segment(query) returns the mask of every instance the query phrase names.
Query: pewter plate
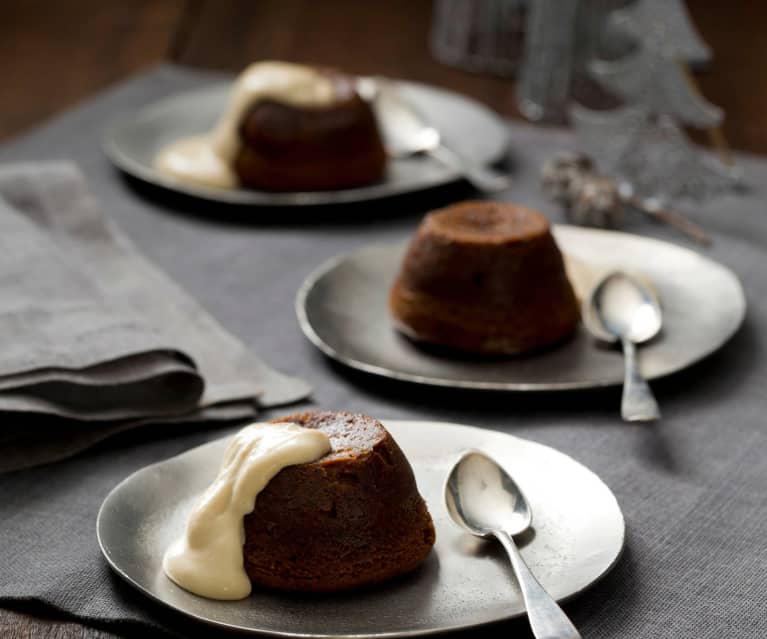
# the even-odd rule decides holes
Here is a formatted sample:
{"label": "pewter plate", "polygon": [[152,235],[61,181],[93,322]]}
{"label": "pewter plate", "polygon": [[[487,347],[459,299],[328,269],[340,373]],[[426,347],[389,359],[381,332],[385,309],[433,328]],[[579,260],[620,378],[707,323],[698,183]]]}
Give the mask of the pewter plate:
{"label": "pewter plate", "polygon": [[[152,167],[153,159],[165,145],[180,138],[201,133],[210,129],[223,111],[231,86],[230,82],[179,94],[148,105],[134,113],[121,117],[108,127],[104,140],[105,153],[119,169],[146,182],[188,195],[222,203],[246,205],[279,206],[323,205],[366,201],[413,192],[450,183],[460,178],[456,172],[427,157],[413,157],[389,161],[386,175],[381,182],[362,187],[335,191],[276,193],[245,189],[217,189],[190,185],[159,173]],[[396,88],[443,134],[446,144],[468,159],[481,164],[488,164],[503,158],[507,148],[508,129],[503,120],[488,108],[475,101],[456,93],[420,84],[397,81]]]}
{"label": "pewter plate", "polygon": [[161,557],[168,544],[181,533],[189,508],[216,474],[228,438],[212,442],[134,473],[109,493],[100,510],[97,523],[99,543],[108,562],[117,573],[148,596],[200,621],[230,629],[287,637],[387,637],[411,636],[463,629],[524,614],[523,600],[506,561],[495,546],[462,533],[450,520],[442,501],[443,484],[450,468],[464,450],[474,448],[492,455],[512,474],[531,503],[534,516],[532,532],[519,537],[522,554],[543,585],[558,600],[577,594],[605,574],[616,562],[624,545],[625,523],[614,495],[596,475],[569,457],[546,446],[501,433],[464,426],[431,422],[388,421],[384,422],[412,463],[420,491],[426,500],[436,526],[437,542],[427,561],[411,575],[373,589],[335,595],[303,596],[256,590],[249,598],[234,602],[213,601],[190,594],[172,583],[162,572]]}
{"label": "pewter plate", "polygon": [[[331,260],[309,276],[297,293],[296,310],[304,334],[328,356],[356,369],[391,378],[430,385],[506,391],[544,391],[591,388],[623,384],[623,361],[620,351],[599,346],[581,325],[574,338],[552,349],[532,355],[489,360],[453,357],[423,349],[394,330],[387,308],[387,294],[401,263],[405,243],[369,246],[354,253]],[[597,274],[616,268],[638,273],[651,283],[659,297],[663,312],[663,330],[658,337],[638,350],[640,367],[646,379],[654,379],[682,370],[717,350],[737,331],[745,316],[746,302],[739,280],[729,269],[693,251],[658,240],[624,233],[558,225],[553,232],[568,262],[576,266],[575,289],[581,299]]]}

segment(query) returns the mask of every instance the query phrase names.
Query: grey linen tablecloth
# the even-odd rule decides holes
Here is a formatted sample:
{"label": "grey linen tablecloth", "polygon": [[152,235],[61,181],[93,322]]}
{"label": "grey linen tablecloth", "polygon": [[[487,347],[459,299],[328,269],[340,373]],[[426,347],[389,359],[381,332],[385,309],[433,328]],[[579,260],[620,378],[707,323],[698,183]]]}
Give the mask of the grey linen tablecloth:
{"label": "grey linen tablecloth", "polygon": [[10,413],[0,428],[0,473],[65,457],[110,436],[148,422],[185,422],[242,419],[254,416],[258,405],[267,406],[303,399],[310,390],[305,383],[273,371],[217,323],[204,309],[140,254],[103,213],[79,170],[68,162],[8,164],[0,166],[0,333],[3,337],[0,360],[0,412]]}
{"label": "grey linen tablecloth", "polygon": [[[330,364],[302,337],[293,315],[293,296],[303,278],[321,261],[369,242],[399,239],[411,233],[423,213],[441,194],[353,208],[343,219],[328,223],[319,211],[305,217],[303,225],[291,224],[288,212],[248,211],[235,220],[220,207],[154,199],[131,189],[108,165],[98,147],[103,125],[120,110],[129,110],[176,91],[201,86],[216,76],[164,66],[112,89],[0,150],[0,160],[72,157],[88,177],[94,191],[135,244],[256,353],[313,383],[315,406],[366,412],[380,418],[443,420],[477,425],[536,440],[569,454],[599,474],[616,494],[629,526],[626,551],[612,574],[565,606],[584,636],[593,639],[684,637],[699,639],[767,637],[767,427],[767,402],[764,337],[767,327],[767,162],[745,156],[737,158],[754,190],[747,196],[726,196],[697,209],[696,216],[716,238],[708,254],[732,268],[742,279],[750,307],[742,330],[717,354],[693,368],[654,385],[665,416],[661,424],[624,424],[618,418],[618,390],[537,396],[443,392],[374,379]],[[217,436],[214,430],[182,435],[176,431],[148,442],[134,437],[52,465],[0,477],[0,604],[37,611],[50,607],[92,624],[136,635],[149,629],[191,636],[195,627],[142,597],[110,573],[99,552],[95,537],[95,517],[100,503],[112,487],[132,471]],[[568,132],[511,124],[516,182],[508,197],[556,214],[536,190],[537,172],[543,158],[574,143]],[[637,219],[629,229],[685,244],[673,231]],[[529,634],[523,620],[469,635]]]}

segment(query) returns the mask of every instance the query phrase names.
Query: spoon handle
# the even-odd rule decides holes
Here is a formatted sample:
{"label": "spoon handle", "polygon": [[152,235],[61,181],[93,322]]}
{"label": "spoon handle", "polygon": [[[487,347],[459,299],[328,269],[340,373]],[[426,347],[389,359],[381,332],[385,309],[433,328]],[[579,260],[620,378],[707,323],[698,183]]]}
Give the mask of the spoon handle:
{"label": "spoon handle", "polygon": [[502,191],[510,187],[511,183],[510,177],[494,170],[465,159],[443,144],[439,144],[426,151],[430,156],[448,167],[457,171],[479,190],[492,193]]}
{"label": "spoon handle", "polygon": [[660,419],[660,411],[657,403],[649,386],[642,376],[638,368],[635,343],[625,338],[622,342],[625,368],[621,412],[622,418],[626,421],[653,421]]}
{"label": "spoon handle", "polygon": [[509,557],[522,593],[530,625],[536,639],[581,639],[581,635],[557,603],[540,584],[525,562],[510,535],[503,531],[493,533],[503,546]]}

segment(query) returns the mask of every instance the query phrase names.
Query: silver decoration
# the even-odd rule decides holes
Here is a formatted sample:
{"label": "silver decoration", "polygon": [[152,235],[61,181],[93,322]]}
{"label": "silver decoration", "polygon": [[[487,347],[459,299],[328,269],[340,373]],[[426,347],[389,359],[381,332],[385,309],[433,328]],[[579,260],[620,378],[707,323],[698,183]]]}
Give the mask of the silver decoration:
{"label": "silver decoration", "polygon": [[690,22],[683,4],[675,0],[659,0],[631,4],[632,0],[482,0],[475,2],[467,0],[435,0],[430,41],[431,52],[440,62],[472,71],[507,76],[519,75],[516,92],[520,112],[533,121],[566,122],[568,101],[573,97],[590,106],[614,106],[615,101],[606,96],[589,77],[588,66],[593,59],[614,60],[623,58],[635,50],[635,43],[642,34],[634,27],[645,23],[647,16],[662,15],[670,38],[659,31],[657,39],[665,46],[671,40],[677,56],[696,66],[706,65],[712,54]]}
{"label": "silver decoration", "polygon": [[707,246],[711,244],[711,237],[704,229],[679,212],[665,207],[659,199],[643,197],[635,192],[633,186],[626,182],[619,182],[612,177],[599,173],[593,160],[583,152],[560,151],[544,163],[541,173],[541,188],[544,194],[561,205],[570,221],[583,226],[618,227],[623,221],[626,210],[632,209],[662,223],[670,225],[702,245]]}
{"label": "silver decoration", "polygon": [[620,191],[614,180],[605,176],[592,174],[583,179],[577,194],[573,200],[572,205],[568,212],[569,219],[576,224],[607,228],[617,228],[622,224],[624,213],[624,203],[620,195]]}
{"label": "silver decoration", "polygon": [[689,140],[669,115],[655,115],[643,108],[627,107],[610,111],[593,111],[574,104],[571,112],[579,148],[592,157],[606,173],[628,184],[639,198],[654,198],[663,204],[682,198],[702,201],[735,188],[739,182],[737,174],[710,155],[702,153]]}
{"label": "silver decoration", "polygon": [[710,128],[719,125],[723,119],[723,111],[705,100],[689,83],[682,68],[675,57],[667,57],[661,53],[644,46],[634,53],[615,61],[596,60],[590,66],[590,70],[599,83],[631,104],[639,103],[649,111],[653,113],[670,115],[691,126],[702,128]]}
{"label": "silver decoration", "polygon": [[567,121],[569,101],[575,97],[590,104],[614,104],[614,100],[604,94],[589,77],[588,64],[595,58],[614,59],[624,56],[633,50],[633,39],[619,29],[609,28],[609,19],[615,9],[623,6],[627,0],[530,0],[530,11],[525,48],[525,59],[516,89],[518,108],[530,120],[560,123]]}
{"label": "silver decoration", "polygon": [[[701,64],[709,62],[712,54],[710,49],[697,32],[690,19],[684,3],[679,0],[641,0],[613,13],[610,18],[607,27],[608,32],[626,35],[635,42],[642,42],[645,47],[654,51],[665,52],[665,57],[682,59],[692,64]],[[653,25],[649,31],[644,30],[648,25]]]}
{"label": "silver decoration", "polygon": [[525,45],[525,60],[517,86],[517,103],[521,113],[531,121],[560,121],[566,112],[569,99],[574,62],[573,58],[576,14],[580,0],[531,0]]}
{"label": "silver decoration", "polygon": [[484,71],[504,76],[512,75],[518,70],[522,57],[525,24],[528,0],[483,0],[479,2],[469,2],[465,0],[436,0],[430,40],[432,55],[441,62],[473,71]]}
{"label": "silver decoration", "polygon": [[624,190],[629,184],[638,198],[652,198],[660,206],[679,198],[702,200],[733,189],[740,183],[737,172],[694,146],[681,129],[682,124],[703,128],[717,127],[723,119],[722,110],[705,100],[690,81],[682,61],[686,59],[707,60],[711,53],[691,25],[683,3],[679,0],[639,0],[629,7],[613,12],[608,22],[608,30],[622,31],[636,40],[634,51],[616,60],[595,60],[589,66],[594,78],[607,89],[624,99],[625,106],[609,111],[596,111],[577,104],[569,109],[580,148],[592,156],[607,174],[622,181]]}
{"label": "silver decoration", "polygon": [[623,221],[625,202],[619,187],[613,179],[599,174],[591,158],[583,153],[568,151],[561,151],[545,162],[541,172],[541,188],[544,194],[562,206],[570,222],[578,225],[611,228],[619,227]]}
{"label": "silver decoration", "polygon": [[465,0],[435,0],[430,41],[431,53],[440,62],[474,72],[486,72],[502,76],[514,76],[522,69],[516,92],[521,111],[531,119],[561,122],[567,118],[567,101],[579,76],[586,77],[586,63],[598,53],[612,59],[631,50],[631,40],[618,30],[605,29],[609,11],[616,6],[622,6],[626,0],[483,0],[476,2]]}
{"label": "silver decoration", "polygon": [[633,5],[613,12],[607,23],[607,29],[624,33],[635,41],[636,47],[633,52],[616,60],[593,60],[589,66],[592,76],[603,86],[623,99],[629,104],[640,105],[652,113],[670,115],[691,126],[706,128],[718,126],[723,118],[722,110],[705,100],[691,84],[682,65],[688,59],[705,58],[710,56],[710,51],[693,29],[682,0],[640,0]]}
{"label": "silver decoration", "polygon": [[541,188],[545,195],[562,206],[567,207],[571,206],[573,200],[579,188],[579,183],[584,174],[591,172],[595,169],[593,161],[586,154],[570,151],[561,151],[543,164],[541,175]]}

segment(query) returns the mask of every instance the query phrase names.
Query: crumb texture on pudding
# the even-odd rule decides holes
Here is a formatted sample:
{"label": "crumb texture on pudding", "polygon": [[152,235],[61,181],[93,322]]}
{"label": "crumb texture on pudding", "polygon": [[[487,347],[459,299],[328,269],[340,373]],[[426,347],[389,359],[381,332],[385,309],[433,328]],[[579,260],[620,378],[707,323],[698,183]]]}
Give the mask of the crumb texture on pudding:
{"label": "crumb texture on pudding", "polygon": [[295,414],[271,421],[292,422],[304,427],[323,431],[330,439],[332,451],[315,462],[285,468],[276,475],[259,495],[253,513],[245,517],[244,568],[254,584],[276,589],[313,592],[332,592],[378,583],[413,570],[427,557],[435,540],[434,526],[424,501],[418,492],[412,468],[399,447],[380,422],[366,415],[327,411]]}
{"label": "crumb texture on pudding", "polygon": [[513,204],[501,202],[467,201],[450,206],[427,215],[423,222],[426,232],[441,237],[447,241],[504,244],[513,244],[534,239],[549,232],[549,224],[544,215],[533,209]]}
{"label": "crumb texture on pudding", "polygon": [[515,204],[500,202],[468,201],[428,213],[411,240],[398,275],[390,292],[389,305],[396,327],[411,338],[461,351],[488,355],[515,354],[539,349],[565,339],[575,332],[580,316],[578,303],[566,273],[562,256],[550,231],[548,222],[541,212]]}

